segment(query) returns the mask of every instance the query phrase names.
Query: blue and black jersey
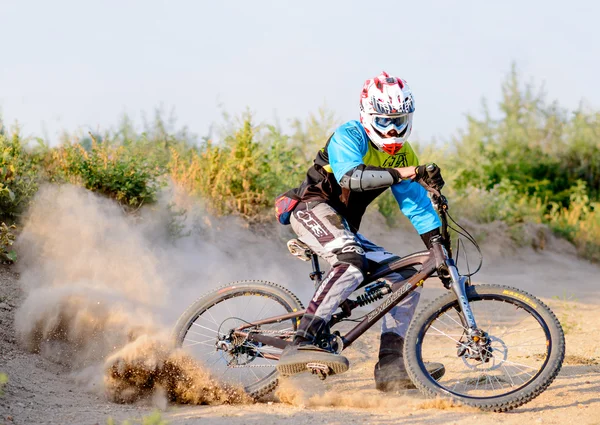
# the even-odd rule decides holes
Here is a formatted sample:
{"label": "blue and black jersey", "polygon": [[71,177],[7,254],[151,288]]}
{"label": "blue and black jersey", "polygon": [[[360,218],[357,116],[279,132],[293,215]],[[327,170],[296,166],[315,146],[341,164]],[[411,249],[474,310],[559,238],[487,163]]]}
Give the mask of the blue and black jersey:
{"label": "blue and black jersey", "polygon": [[[290,195],[304,202],[323,201],[329,204],[345,218],[353,231],[357,233],[362,218],[368,205],[388,188],[384,188],[359,192],[341,188],[339,182],[345,174],[361,164],[372,167],[391,168],[414,166],[418,165],[418,159],[408,141],[395,156],[380,151],[370,142],[362,125],[357,121],[349,121],[338,128],[329,139],[324,147],[318,152],[313,165],[308,171],[306,178],[300,187],[291,191]],[[419,234],[423,234],[439,227],[441,223],[424,188],[419,184],[406,179],[390,186],[401,210],[409,219]]]}

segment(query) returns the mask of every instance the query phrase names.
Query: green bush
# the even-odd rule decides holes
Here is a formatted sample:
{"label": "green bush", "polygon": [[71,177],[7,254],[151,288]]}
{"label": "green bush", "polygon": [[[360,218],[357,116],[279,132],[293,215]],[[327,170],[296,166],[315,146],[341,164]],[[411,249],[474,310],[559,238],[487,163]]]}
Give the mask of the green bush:
{"label": "green bush", "polygon": [[9,220],[14,222],[18,217],[26,208],[37,191],[39,180],[39,169],[36,158],[24,149],[24,143],[17,130],[10,136],[0,133],[0,218],[4,220]]}
{"label": "green bush", "polygon": [[[132,422],[128,420],[122,422],[122,425],[132,425],[138,423],[142,425],[167,425],[168,423],[166,420],[162,419],[162,415],[161,415],[160,411],[156,410],[154,412],[142,418],[141,422],[136,421]],[[115,425],[115,421],[111,418],[107,418],[106,425]]]}
{"label": "green bush", "polygon": [[[164,119],[161,110],[139,133],[126,115],[117,130],[94,137],[72,137],[53,149],[40,143],[38,150],[25,150],[18,132],[9,137],[0,129],[0,208],[6,223],[13,223],[29,202],[42,178],[52,182],[70,182],[110,197],[131,208],[153,202],[165,178],[169,177],[190,192],[202,197],[212,214],[241,216],[250,223],[272,220],[273,201],[278,194],[300,184],[318,149],[323,147],[338,122],[333,114],[323,108],[303,121],[293,121],[291,134],[285,134],[275,125],[255,125],[250,112],[233,122],[225,115],[226,124],[217,141],[206,137],[200,144],[185,130],[174,130],[174,120]],[[444,143],[424,145],[413,144],[422,162],[434,161],[441,166],[447,184],[444,190],[457,217],[464,217],[478,223],[505,222],[513,234],[528,223],[545,223],[559,235],[573,242],[585,257],[600,260],[600,209],[600,113],[581,107],[572,113],[563,109],[556,103],[547,103],[544,92],[531,85],[523,85],[514,66],[502,86],[502,98],[495,113],[484,103],[482,114],[467,116],[466,127]],[[377,199],[376,206],[392,226],[402,222],[396,202],[389,192]],[[184,234],[175,214],[170,232],[175,235]],[[10,227],[6,226],[3,234],[10,237]]]}
{"label": "green bush", "polygon": [[502,182],[503,187],[512,186],[519,195],[539,198],[548,206],[556,202],[568,208],[572,192],[580,180],[586,182],[590,199],[598,200],[600,183],[600,114],[588,113],[581,108],[570,115],[555,103],[546,104],[544,92],[536,93],[531,85],[521,88],[517,72],[514,68],[502,87],[502,100],[499,105],[500,117],[494,120],[486,107],[482,118],[468,116],[468,128],[452,139],[451,144],[453,148],[447,162],[448,166],[456,176],[452,184],[457,191],[471,187],[491,190]]}
{"label": "green bush", "polygon": [[203,197],[207,201],[212,212],[221,215],[233,214],[242,216],[250,222],[260,221],[267,218],[273,219],[270,215],[265,215],[265,211],[272,208],[275,195],[299,184],[306,170],[304,162],[296,150],[287,143],[289,139],[273,126],[261,128],[254,125],[251,117],[248,113],[243,118],[239,126],[232,128],[219,145],[208,141],[198,147],[190,147],[183,153],[171,148],[170,172],[173,179],[191,192]]}
{"label": "green bush", "polygon": [[46,171],[51,182],[66,182],[80,185],[90,190],[114,199],[127,207],[138,208],[144,204],[154,202],[161,185],[161,177],[165,171],[158,162],[145,155],[139,154],[123,145],[115,145],[107,141],[97,142],[93,139],[86,149],[85,143],[66,143],[50,151],[46,160]]}
{"label": "green bush", "polygon": [[3,388],[8,382],[8,376],[4,373],[0,373],[0,395],[3,395]]}
{"label": "green bush", "polygon": [[596,206],[600,198],[600,114],[581,108],[570,114],[555,103],[547,104],[543,91],[536,91],[532,85],[522,86],[514,66],[503,86],[498,117],[493,117],[485,103],[481,117],[468,115],[467,127],[442,146],[426,146],[421,153],[421,161],[434,161],[441,165],[447,184],[444,192],[450,198],[452,207],[459,215],[480,223],[485,223],[500,220],[517,229],[525,222],[546,223],[558,234],[573,242],[581,254],[598,261],[600,246],[597,230],[598,210]]}
{"label": "green bush", "polygon": [[557,203],[552,204],[550,212],[545,215],[544,220],[556,234],[562,236],[575,244],[580,255],[593,261],[600,262],[600,218],[600,203],[591,203],[587,191],[585,182],[579,181],[578,185],[571,191],[569,207],[563,207]]}
{"label": "green bush", "polygon": [[11,248],[16,238],[14,231],[16,230],[16,225],[7,226],[4,222],[0,222],[0,259],[12,263],[16,261],[16,252]]}

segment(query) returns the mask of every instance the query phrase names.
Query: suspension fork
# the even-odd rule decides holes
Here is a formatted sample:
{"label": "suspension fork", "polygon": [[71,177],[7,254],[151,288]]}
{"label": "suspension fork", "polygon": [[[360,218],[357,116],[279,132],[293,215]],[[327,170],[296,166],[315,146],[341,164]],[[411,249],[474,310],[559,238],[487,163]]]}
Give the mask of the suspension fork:
{"label": "suspension fork", "polygon": [[[469,329],[469,334],[477,330],[476,322],[468,301],[466,291],[466,284],[467,278],[459,275],[454,259],[450,256],[444,247],[442,237],[438,236],[434,236],[431,240],[433,253],[435,258],[438,275],[445,278],[443,281],[446,287],[454,292],[456,296],[465,321],[464,325]],[[445,215],[443,220],[445,223]],[[449,285],[447,283],[449,277]]]}
{"label": "suspension fork", "polygon": [[460,309],[466,321],[466,324],[470,331],[477,330],[476,322],[468,301],[466,291],[466,284],[467,278],[463,276],[459,276],[454,260],[448,257],[445,262],[448,274],[449,274],[451,282],[450,286],[457,298],[459,303]]}

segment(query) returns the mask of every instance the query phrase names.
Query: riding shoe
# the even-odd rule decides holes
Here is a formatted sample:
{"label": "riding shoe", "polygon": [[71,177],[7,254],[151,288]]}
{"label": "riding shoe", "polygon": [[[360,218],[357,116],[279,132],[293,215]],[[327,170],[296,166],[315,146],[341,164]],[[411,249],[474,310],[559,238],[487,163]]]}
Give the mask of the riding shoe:
{"label": "riding shoe", "polygon": [[[388,392],[406,389],[416,389],[405,368],[402,352],[404,342],[403,338],[394,333],[385,333],[381,335],[381,342],[379,354],[379,360],[375,367],[374,376],[377,390]],[[445,371],[444,365],[440,363],[426,363],[425,367],[434,380],[438,380],[444,375]]]}
{"label": "riding shoe", "polygon": [[308,371],[310,364],[323,365],[328,367],[328,374],[338,374],[347,371],[349,367],[349,362],[346,357],[316,346],[311,344],[303,344],[299,345],[290,345],[284,349],[277,365],[278,372],[283,376],[288,376],[303,372]]}
{"label": "riding shoe", "polygon": [[338,374],[347,371],[349,367],[349,362],[346,357],[336,353],[329,349],[320,347],[316,345],[318,341],[323,341],[323,336],[329,335],[330,331],[326,322],[318,316],[305,315],[302,320],[292,343],[284,349],[276,366],[278,372],[283,376],[288,376],[307,371],[309,370],[308,365],[313,364],[317,367],[327,367],[327,374]]}

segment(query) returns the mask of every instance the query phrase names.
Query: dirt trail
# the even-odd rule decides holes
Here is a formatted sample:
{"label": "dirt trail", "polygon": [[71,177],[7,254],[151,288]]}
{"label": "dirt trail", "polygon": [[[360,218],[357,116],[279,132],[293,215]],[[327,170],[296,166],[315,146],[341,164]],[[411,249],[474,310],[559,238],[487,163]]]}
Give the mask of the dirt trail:
{"label": "dirt trail", "polygon": [[[373,328],[347,352],[352,366],[348,373],[322,382],[309,376],[295,378],[284,384],[277,395],[261,403],[211,406],[192,406],[168,404],[164,395],[159,393],[131,404],[115,404],[105,392],[98,366],[92,359],[103,358],[112,351],[97,338],[80,348],[92,353],[81,357],[73,354],[69,339],[57,340],[40,354],[32,354],[17,342],[16,313],[43,318],[57,316],[34,316],[42,311],[43,295],[34,304],[29,297],[32,285],[48,285],[48,276],[61,276],[57,283],[48,287],[65,288],[72,283],[70,273],[87,282],[85,288],[95,294],[102,294],[102,279],[113,286],[112,270],[104,273],[101,261],[78,264],[80,248],[63,247],[66,261],[58,260],[52,247],[54,232],[43,237],[52,254],[40,254],[37,263],[29,257],[24,258],[25,270],[21,276],[12,267],[0,266],[0,371],[7,372],[10,381],[0,399],[0,424],[104,424],[110,416],[118,423],[126,419],[137,420],[157,407],[163,409],[163,417],[173,424],[253,424],[288,423],[293,424],[408,423],[493,423],[600,424],[600,346],[597,342],[600,326],[598,315],[600,300],[598,288],[600,268],[558,250],[538,252],[521,250],[508,256],[488,255],[485,267],[475,282],[506,284],[520,287],[539,296],[553,308],[566,330],[567,357],[560,375],[547,391],[533,401],[514,411],[503,414],[487,413],[434,400],[424,400],[416,390],[384,395],[374,389],[372,375],[378,344],[378,332]],[[254,240],[252,246],[263,247],[238,257],[241,271],[252,274],[263,271],[270,278],[286,285],[306,299],[311,290],[307,283],[300,286],[283,273],[263,267],[266,253],[278,263],[304,278],[307,265],[272,251],[271,242]],[[155,322],[169,323],[191,299],[206,291],[210,286],[199,288],[181,283],[184,301],[171,303],[171,312],[162,305],[156,305],[156,317],[147,318],[145,314],[153,309],[143,309],[139,306],[152,304],[132,277],[122,289],[129,303],[140,298],[135,309],[125,311],[127,319],[133,311],[138,320],[136,332],[145,326],[155,327]],[[163,294],[166,282],[199,279],[207,275],[210,262],[185,268],[180,256],[166,258],[170,261],[179,261],[180,273],[173,279],[162,271],[164,264],[142,249],[142,268],[152,270],[151,289],[156,294]],[[363,232],[392,251],[402,254],[421,247],[415,235],[399,231],[393,234],[379,230],[376,221]],[[97,255],[98,244],[110,242],[110,237],[96,239],[86,224],[67,219],[69,226],[83,226],[70,237],[75,238],[83,232],[94,241],[85,255]],[[185,247],[196,255],[211,255],[211,261],[219,262],[214,250],[220,249],[228,256],[235,256],[237,251],[223,246],[215,238],[210,251],[203,253],[196,248]],[[443,291],[432,282],[424,291],[422,305]],[[108,226],[105,231],[114,232],[114,222],[103,221],[101,213],[91,221]],[[117,229],[128,234],[122,241],[132,241],[128,226],[117,220]],[[133,259],[127,270],[131,275],[144,276]],[[223,275],[211,281],[212,286],[237,275]],[[122,255],[139,248],[132,244],[116,254]],[[115,345],[123,335],[117,333],[107,340]],[[135,233],[138,243],[146,243],[143,236]],[[59,263],[80,265],[60,269]],[[85,311],[99,313],[85,303]],[[84,273],[91,263],[94,274]],[[110,325],[122,327],[122,321]],[[92,322],[100,316],[91,315]],[[53,261],[43,261],[49,255]],[[18,308],[29,305],[31,309]]]}

